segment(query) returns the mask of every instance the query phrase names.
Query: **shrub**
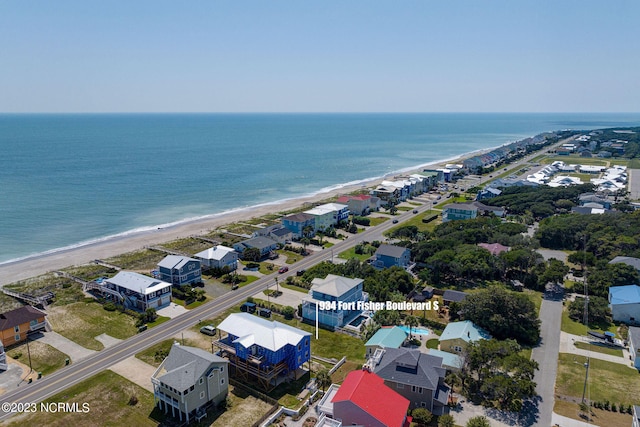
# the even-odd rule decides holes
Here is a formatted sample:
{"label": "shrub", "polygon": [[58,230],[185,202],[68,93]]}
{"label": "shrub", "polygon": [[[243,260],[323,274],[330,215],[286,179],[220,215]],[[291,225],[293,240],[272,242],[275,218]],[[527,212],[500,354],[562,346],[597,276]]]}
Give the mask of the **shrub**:
{"label": "shrub", "polygon": [[133,395],[131,396],[130,397],[128,403],[129,406],[134,406],[138,403],[138,399],[137,396]]}
{"label": "shrub", "polygon": [[11,353],[11,357],[14,359],[20,359],[18,358],[22,357],[23,353],[19,351],[18,351]]}
{"label": "shrub", "polygon": [[107,302],[103,307],[104,310],[112,312],[116,310],[117,309],[116,305],[112,302]]}

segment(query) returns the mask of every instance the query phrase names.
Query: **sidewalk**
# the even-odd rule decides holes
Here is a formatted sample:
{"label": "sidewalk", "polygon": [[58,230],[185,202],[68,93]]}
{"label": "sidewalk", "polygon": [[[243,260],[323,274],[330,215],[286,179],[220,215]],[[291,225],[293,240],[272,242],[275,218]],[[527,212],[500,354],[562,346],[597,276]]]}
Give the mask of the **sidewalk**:
{"label": "sidewalk", "polygon": [[554,412],[552,415],[552,425],[555,426],[557,425],[561,427],[598,427],[597,425],[583,421],[573,419],[559,415]]}

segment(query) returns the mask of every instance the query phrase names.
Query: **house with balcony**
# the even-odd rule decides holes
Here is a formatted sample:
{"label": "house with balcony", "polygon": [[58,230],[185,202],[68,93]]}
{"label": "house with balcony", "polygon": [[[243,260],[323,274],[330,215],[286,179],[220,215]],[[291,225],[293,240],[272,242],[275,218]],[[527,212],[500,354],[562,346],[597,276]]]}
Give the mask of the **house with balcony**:
{"label": "house with balcony", "polygon": [[282,225],[291,231],[294,239],[299,239],[305,236],[306,229],[308,228],[312,230],[309,237],[310,237],[314,234],[316,229],[315,222],[315,216],[305,213],[296,213],[282,218]]}
{"label": "house with balcony", "polygon": [[28,305],[0,314],[0,340],[4,345],[9,346],[26,340],[28,334],[46,329],[47,325],[45,317],[45,313],[31,306]]}
{"label": "house with balcony", "polygon": [[234,244],[233,246],[235,250],[241,254],[247,249],[252,248],[257,248],[260,252],[260,258],[266,258],[271,252],[276,251],[279,247],[279,243],[270,238],[263,236],[258,236]]}
{"label": "house with balcony", "polygon": [[221,269],[226,268],[230,271],[233,271],[237,269],[238,259],[239,254],[232,248],[221,245],[217,245],[196,254],[193,256],[200,260],[201,264],[209,268],[217,268]]}
{"label": "house with balcony", "polygon": [[210,406],[216,406],[225,401],[228,394],[228,361],[218,356],[198,348],[180,345],[174,342],[168,355],[152,375],[151,380],[154,390],[154,402],[157,407],[173,417],[188,423],[206,415],[206,408]]}
{"label": "house with balcony", "polygon": [[125,307],[141,311],[145,311],[150,308],[158,309],[169,305],[172,297],[172,284],[158,279],[149,277],[138,273],[126,271],[120,271],[114,277],[105,279],[102,283],[102,287],[106,289],[105,297],[109,299],[115,299],[117,303],[122,303]]}
{"label": "house with balcony", "polygon": [[410,262],[411,253],[409,249],[404,247],[385,244],[381,244],[377,249],[374,255],[371,265],[376,268],[383,269],[396,266],[402,268],[407,268]]}
{"label": "house with balcony", "polygon": [[330,203],[318,206],[304,212],[306,214],[314,216],[314,231],[322,231],[334,226],[342,221],[346,221],[349,216],[349,210],[348,205],[333,203]]}
{"label": "house with balcony", "polygon": [[350,195],[342,196],[337,199],[337,203],[345,205],[346,204],[350,213],[357,216],[361,216],[369,214],[370,212],[379,210],[380,206],[378,197],[373,197],[370,195],[362,194],[360,195]]}
{"label": "house with balcony", "polygon": [[446,326],[440,338],[439,350],[457,354],[463,353],[469,343],[477,341],[481,339],[491,339],[490,334],[482,328],[474,324],[473,322],[466,320],[467,321],[451,322]]}
{"label": "house with balcony", "polygon": [[503,217],[505,213],[505,209],[501,207],[488,206],[476,201],[469,203],[453,203],[445,206],[443,210],[442,221],[445,222],[456,220],[464,220],[473,219],[479,216],[492,214],[498,217]]}
{"label": "house with balcony", "polygon": [[188,284],[202,283],[201,272],[201,265],[199,260],[189,257],[172,255],[168,255],[158,263],[158,278],[164,281],[178,286]]}
{"label": "house with balcony", "polygon": [[213,344],[218,347],[220,356],[228,360],[230,364],[231,374],[238,380],[247,382],[254,381],[267,391],[276,387],[280,382],[290,379],[299,379],[306,371],[302,366],[310,360],[310,333],[301,330],[276,321],[272,321],[247,313],[233,313],[217,326],[225,335]]}
{"label": "house with balcony", "polygon": [[409,427],[412,419],[407,413],[409,406],[409,401],[384,383],[384,380],[374,373],[364,370],[350,372],[340,386],[332,384],[318,404],[316,410],[321,416],[342,423],[329,425],[380,427]]}
{"label": "house with balcony", "polygon": [[270,238],[275,241],[283,245],[290,243],[293,239],[293,233],[287,228],[280,224],[276,224],[274,225],[256,230],[252,235],[252,237],[264,236]]}
{"label": "house with balcony", "polygon": [[386,385],[408,400],[412,409],[420,407],[424,408],[436,415],[442,415],[448,402],[451,389],[445,382],[446,369],[442,366],[443,358],[423,353],[417,349],[399,348],[387,348],[378,352],[367,362],[366,367],[370,369],[383,380]]}
{"label": "house with balcony", "polygon": [[[353,279],[331,274],[329,274],[324,279],[316,278],[312,280],[312,285],[307,296],[302,299],[302,316],[305,320],[315,323],[316,319],[316,311],[318,316],[318,322],[326,327],[333,328],[343,327],[363,312],[358,306],[358,302],[363,302],[368,300],[368,296],[363,290],[363,279],[355,278]],[[316,307],[323,303],[325,304],[330,303],[335,305],[331,309],[324,309],[316,310]]]}

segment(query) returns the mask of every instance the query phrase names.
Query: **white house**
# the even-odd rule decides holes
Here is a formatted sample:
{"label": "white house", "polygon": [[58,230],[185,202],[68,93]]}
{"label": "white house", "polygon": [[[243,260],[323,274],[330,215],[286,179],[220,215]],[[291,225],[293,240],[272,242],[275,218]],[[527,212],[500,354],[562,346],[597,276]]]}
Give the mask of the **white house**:
{"label": "white house", "polygon": [[149,308],[160,308],[168,305],[171,301],[171,292],[172,284],[134,272],[120,271],[113,277],[104,280],[103,286],[119,293],[125,306],[143,311]]}
{"label": "white house", "polygon": [[236,270],[238,261],[238,253],[232,248],[221,245],[217,245],[196,254],[193,256],[200,260],[203,265],[212,268],[222,268],[226,267],[231,271]]}
{"label": "white house", "polygon": [[349,213],[348,205],[333,203],[329,203],[327,204],[321,205],[306,211],[304,213],[311,215],[315,218],[315,230],[313,231],[325,230],[337,224],[341,221],[348,219]]}

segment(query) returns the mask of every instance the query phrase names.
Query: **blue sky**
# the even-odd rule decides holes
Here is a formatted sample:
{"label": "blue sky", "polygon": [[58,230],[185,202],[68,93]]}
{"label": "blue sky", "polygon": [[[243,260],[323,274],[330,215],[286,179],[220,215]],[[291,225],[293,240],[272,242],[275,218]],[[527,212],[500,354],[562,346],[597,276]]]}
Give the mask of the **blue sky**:
{"label": "blue sky", "polygon": [[640,3],[636,0],[604,1],[492,1],[331,1],[115,1],[103,2],[69,1],[37,2],[0,0],[0,112],[470,112],[640,112]]}

